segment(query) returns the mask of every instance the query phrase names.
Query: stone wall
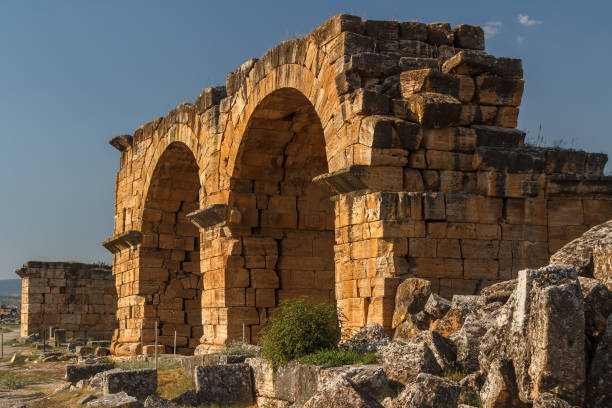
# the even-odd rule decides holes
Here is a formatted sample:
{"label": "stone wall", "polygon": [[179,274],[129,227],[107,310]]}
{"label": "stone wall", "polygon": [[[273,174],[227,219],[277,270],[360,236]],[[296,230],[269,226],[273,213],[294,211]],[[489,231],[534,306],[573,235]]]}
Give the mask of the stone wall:
{"label": "stone wall", "polygon": [[117,297],[111,267],[73,262],[45,262],[29,261],[15,272],[22,278],[21,317],[21,336],[25,337],[35,333],[39,333],[51,326],[66,330],[67,337],[84,337],[98,339],[110,339],[116,326],[115,316],[117,305]]}
{"label": "stone wall", "polygon": [[226,85],[204,89],[194,104],[181,104],[167,115],[139,127],[133,134],[114,137],[110,143],[122,152],[116,180],[115,233],[103,244],[114,253],[113,271],[119,296],[114,352],[131,354],[141,342],[153,342],[155,321],[161,325],[162,344],[171,345],[171,334],[176,330],[187,353],[198,343],[200,353],[242,336],[256,342],[261,323],[283,299],[304,295],[316,301],[336,301],[346,317],[346,334],[374,321],[390,331],[396,286],[409,275],[427,278],[441,295],[474,293],[487,284],[514,277],[521,268],[545,265],[550,254],[591,227],[612,217],[612,178],[603,176],[606,155],[525,145],[524,132],[515,129],[524,86],[522,61],[485,54],[483,30],[476,26],[367,20],[339,14],[305,37],[284,42],[228,74]]}

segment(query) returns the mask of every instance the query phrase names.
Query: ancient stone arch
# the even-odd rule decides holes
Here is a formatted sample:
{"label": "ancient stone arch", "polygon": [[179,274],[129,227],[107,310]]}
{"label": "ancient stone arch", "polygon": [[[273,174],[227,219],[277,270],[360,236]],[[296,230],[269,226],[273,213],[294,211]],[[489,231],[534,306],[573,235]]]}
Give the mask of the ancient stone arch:
{"label": "ancient stone arch", "polygon": [[347,318],[342,327],[347,334],[373,321],[391,331],[395,289],[405,277],[416,276],[432,280],[434,290],[444,296],[477,292],[484,285],[512,278],[521,268],[546,264],[549,254],[593,225],[612,217],[612,181],[602,175],[606,155],[526,146],[523,132],[515,129],[523,88],[521,60],[486,55],[482,29],[464,24],[452,29],[449,24],[362,20],[355,16],[337,15],[305,37],[281,43],[257,59],[251,59],[227,76],[226,86],[206,88],[193,104],[181,104],[165,117],[147,123],[133,133],[113,138],[110,143],[122,152],[116,183],[115,234],[103,244],[114,253],[113,269],[119,295],[117,316],[120,323],[113,342],[114,353],[139,353],[140,343],[152,344],[154,321],[160,321],[162,344],[169,345],[168,333],[181,330],[181,352],[207,352],[243,336],[254,343],[263,320],[283,299],[305,295],[317,301],[335,302]]}

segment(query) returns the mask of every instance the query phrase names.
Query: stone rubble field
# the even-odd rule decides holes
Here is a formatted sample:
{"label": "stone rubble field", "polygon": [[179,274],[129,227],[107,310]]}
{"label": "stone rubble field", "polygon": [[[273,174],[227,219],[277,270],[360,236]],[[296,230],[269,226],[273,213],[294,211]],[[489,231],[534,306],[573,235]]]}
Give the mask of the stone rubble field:
{"label": "stone rubble field", "polygon": [[[326,368],[293,362],[274,370],[270,361],[256,356],[258,347],[250,346],[248,355],[214,354],[176,357],[165,355],[160,357],[158,370],[153,369],[153,356],[109,357],[107,347],[77,346],[73,352],[58,349],[42,352],[27,344],[0,366],[0,385],[6,373],[43,372],[47,378],[16,392],[0,391],[0,406],[170,407],[194,406],[331,408],[336,407],[398,408],[403,407],[523,407],[548,408],[612,406],[612,272],[610,268],[612,220],[594,228],[565,246],[551,258],[555,263],[542,268],[521,270],[517,278],[487,287],[478,295],[455,295],[450,301],[433,293],[429,280],[408,278],[398,287],[393,318],[393,338],[379,324],[371,323],[340,344],[343,349],[377,353],[379,363]],[[168,391],[159,384],[173,369],[185,389]]]}

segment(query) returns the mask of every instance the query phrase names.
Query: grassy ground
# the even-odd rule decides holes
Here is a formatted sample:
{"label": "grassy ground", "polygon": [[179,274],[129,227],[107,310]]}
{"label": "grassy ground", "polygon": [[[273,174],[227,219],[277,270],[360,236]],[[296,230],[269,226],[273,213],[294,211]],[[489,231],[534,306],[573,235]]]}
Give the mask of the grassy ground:
{"label": "grassy ground", "polygon": [[326,349],[305,356],[299,359],[298,361],[303,364],[321,365],[327,368],[355,364],[376,364],[378,360],[377,356],[373,353],[361,353],[353,350],[335,349]]}

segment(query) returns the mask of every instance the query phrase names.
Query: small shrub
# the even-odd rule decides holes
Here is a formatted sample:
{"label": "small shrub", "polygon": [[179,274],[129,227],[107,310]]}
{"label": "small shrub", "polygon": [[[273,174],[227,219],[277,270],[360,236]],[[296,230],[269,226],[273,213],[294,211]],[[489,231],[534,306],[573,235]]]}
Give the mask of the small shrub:
{"label": "small shrub", "polygon": [[251,357],[256,357],[259,353],[259,347],[244,343],[241,341],[235,341],[228,344],[221,354],[228,355],[245,355]]}
{"label": "small shrub", "polygon": [[260,335],[260,344],[262,348],[262,356],[270,360],[275,369],[293,360],[323,349],[334,349],[341,336],[339,324],[339,318],[335,305],[325,303],[315,304],[304,298],[298,298],[290,300],[282,301],[278,310],[265,322]]}
{"label": "small shrub", "polygon": [[376,364],[378,360],[377,356],[373,353],[362,353],[353,350],[335,349],[324,349],[300,358],[299,362],[303,364],[321,365],[327,368],[355,364]]}

